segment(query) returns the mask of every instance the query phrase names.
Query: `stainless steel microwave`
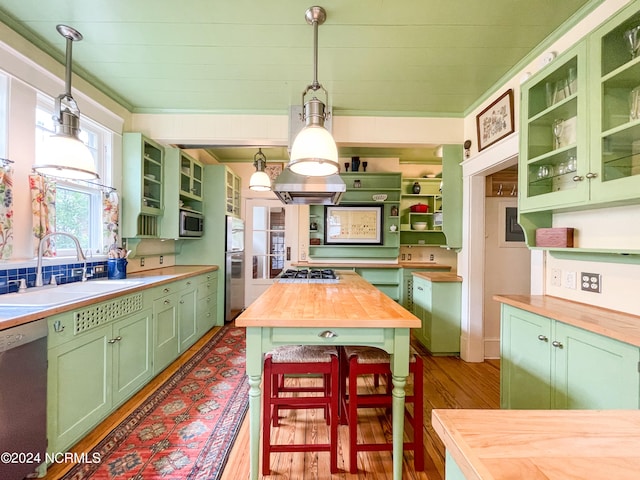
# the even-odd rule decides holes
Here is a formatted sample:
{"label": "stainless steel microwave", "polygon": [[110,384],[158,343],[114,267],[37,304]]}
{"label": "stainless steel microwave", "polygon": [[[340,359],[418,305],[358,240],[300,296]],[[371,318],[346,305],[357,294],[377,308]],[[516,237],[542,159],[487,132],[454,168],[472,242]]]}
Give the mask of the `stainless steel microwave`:
{"label": "stainless steel microwave", "polygon": [[179,235],[182,237],[199,237],[203,235],[204,231],[204,218],[202,214],[196,212],[184,210],[180,210],[180,216]]}

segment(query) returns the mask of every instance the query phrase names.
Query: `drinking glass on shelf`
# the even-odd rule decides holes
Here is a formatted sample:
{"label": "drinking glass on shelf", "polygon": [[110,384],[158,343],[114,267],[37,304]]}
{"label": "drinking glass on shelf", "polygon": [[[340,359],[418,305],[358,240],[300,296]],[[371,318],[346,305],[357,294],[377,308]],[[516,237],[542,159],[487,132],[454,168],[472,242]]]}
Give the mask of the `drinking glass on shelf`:
{"label": "drinking glass on shelf", "polygon": [[577,93],[577,75],[576,68],[572,67],[568,69],[568,78],[567,76],[569,94],[572,95],[576,93]]}
{"label": "drinking glass on shelf", "polygon": [[640,25],[630,29],[624,32],[624,37],[627,42],[630,54],[632,59],[636,58],[640,49]]}
{"label": "drinking glass on shelf", "polygon": [[566,173],[575,172],[577,168],[577,164],[575,155],[569,155],[567,158],[566,167]]}
{"label": "drinking glass on shelf", "polygon": [[537,175],[538,179],[542,179],[547,178],[550,174],[549,166],[545,165],[540,165],[542,166],[539,166]]}
{"label": "drinking glass on shelf", "polygon": [[629,96],[630,118],[631,121],[640,119],[640,86],[632,89]]}
{"label": "drinking glass on shelf", "polygon": [[560,139],[564,126],[564,120],[562,119],[555,119],[552,125],[553,129],[554,140],[555,140],[554,144],[554,148],[556,149],[560,148],[561,144]]}
{"label": "drinking glass on shelf", "polygon": [[551,82],[546,82],[545,86],[546,90],[546,105],[547,107],[551,107],[555,102],[556,91],[556,87],[555,83]]}
{"label": "drinking glass on shelf", "polygon": [[556,169],[556,173],[559,175],[563,175],[568,172],[567,168],[567,164],[564,162],[560,162],[557,167]]}

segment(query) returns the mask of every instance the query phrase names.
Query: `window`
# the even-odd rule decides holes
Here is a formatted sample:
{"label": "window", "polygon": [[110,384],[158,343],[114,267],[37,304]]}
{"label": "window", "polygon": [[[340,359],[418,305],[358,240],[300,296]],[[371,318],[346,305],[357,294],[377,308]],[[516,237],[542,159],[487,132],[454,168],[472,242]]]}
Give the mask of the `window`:
{"label": "window", "polygon": [[[56,221],[55,230],[73,234],[78,238],[84,251],[93,254],[103,253],[102,213],[102,186],[90,182],[56,179],[57,192],[56,199]],[[83,115],[80,120],[81,126],[80,138],[87,145],[96,161],[97,170],[101,178],[100,182],[110,183],[112,136],[110,132]],[[36,111],[36,156],[41,155],[44,140],[54,132],[54,101],[43,96],[39,96]],[[63,237],[57,237],[56,242],[58,256],[75,255],[75,246],[70,239]]]}

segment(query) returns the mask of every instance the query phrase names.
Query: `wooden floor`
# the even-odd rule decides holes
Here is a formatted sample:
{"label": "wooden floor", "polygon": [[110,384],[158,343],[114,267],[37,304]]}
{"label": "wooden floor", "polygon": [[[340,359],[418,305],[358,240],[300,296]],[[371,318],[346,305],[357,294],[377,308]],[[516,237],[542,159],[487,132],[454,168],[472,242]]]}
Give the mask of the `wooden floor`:
{"label": "wooden floor", "polygon": [[[404,453],[403,479],[444,480],[444,446],[431,427],[431,410],[435,408],[499,408],[499,361],[495,360],[478,363],[467,363],[455,357],[434,357],[428,354],[417,345],[413,345],[424,357],[425,421],[423,432],[425,443],[425,472],[416,472],[413,468],[413,453],[408,451]],[[343,425],[339,429],[339,474],[330,475],[328,453],[284,453],[272,454],[271,460],[272,474],[263,479],[293,479],[298,480],[335,479],[355,480],[372,479],[378,480],[392,479],[392,464],[390,452],[376,452],[360,453],[358,459],[360,473],[348,474],[348,429]],[[74,447],[73,452],[89,451],[107,433],[140,404],[190,356],[216,332],[215,328],[154,380]],[[319,442],[326,442],[327,428],[319,410],[290,411],[281,427],[274,429],[274,440],[282,442],[295,441],[299,438],[317,437]],[[249,448],[249,436],[248,419],[244,420],[221,480],[235,480],[248,478],[249,470],[248,454]],[[365,439],[391,439],[391,422],[382,410],[362,410],[368,417],[359,433]],[[61,464],[50,468],[45,478],[51,480],[59,478],[71,465]]]}

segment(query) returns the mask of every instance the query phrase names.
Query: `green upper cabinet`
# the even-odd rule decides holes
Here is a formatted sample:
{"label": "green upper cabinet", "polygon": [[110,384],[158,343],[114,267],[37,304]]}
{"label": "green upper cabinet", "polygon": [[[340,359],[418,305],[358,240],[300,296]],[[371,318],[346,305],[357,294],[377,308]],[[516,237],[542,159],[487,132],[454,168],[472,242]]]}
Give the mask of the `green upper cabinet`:
{"label": "green upper cabinet", "polygon": [[[563,211],[617,204],[626,204],[640,202],[640,57],[633,58],[625,33],[640,24],[640,1],[635,1],[564,53],[522,85],[521,116],[520,120],[519,207],[522,212]],[[528,217],[538,227],[551,227],[551,216]],[[637,100],[632,112],[631,99],[634,95]]]}
{"label": "green upper cabinet", "polygon": [[164,147],[139,133],[123,133],[123,171],[127,173],[123,177],[123,191],[122,236],[131,238],[136,237],[159,237],[159,217],[163,215],[164,205]]}
{"label": "green upper cabinet", "polygon": [[442,195],[440,189],[442,178],[414,178],[404,177],[402,181],[402,198],[400,210],[401,220],[400,239],[401,245],[445,245],[446,241],[443,229]]}
{"label": "green upper cabinet", "polygon": [[581,42],[553,61],[551,65],[532,77],[522,85],[520,137],[519,178],[519,207],[521,212],[551,209],[559,207],[584,205],[589,199],[589,180],[585,177],[590,171],[587,134],[586,43]]}
{"label": "green upper cabinet", "polygon": [[241,214],[241,181],[239,176],[234,173],[231,169],[227,168],[226,171],[226,183],[225,187],[226,191],[226,215],[240,218]]}
{"label": "green upper cabinet", "polygon": [[[597,103],[591,110],[591,123],[589,133],[593,174],[598,175],[591,180],[592,187],[591,200],[596,202],[640,200],[640,56],[631,54],[630,43],[627,37],[630,30],[640,26],[640,2],[636,1],[611,19],[591,34],[589,44],[590,58],[597,59],[589,67],[589,89]],[[640,42],[640,32],[637,32],[637,41]]]}
{"label": "green upper cabinet", "polygon": [[441,208],[442,212],[442,228],[446,238],[446,248],[460,249],[462,245],[462,222],[463,196],[462,175],[463,145],[443,145],[442,168],[442,184],[441,188],[442,198]]}

